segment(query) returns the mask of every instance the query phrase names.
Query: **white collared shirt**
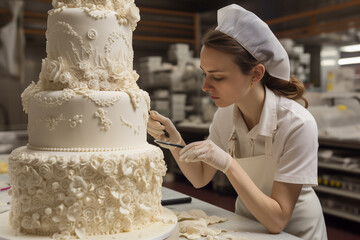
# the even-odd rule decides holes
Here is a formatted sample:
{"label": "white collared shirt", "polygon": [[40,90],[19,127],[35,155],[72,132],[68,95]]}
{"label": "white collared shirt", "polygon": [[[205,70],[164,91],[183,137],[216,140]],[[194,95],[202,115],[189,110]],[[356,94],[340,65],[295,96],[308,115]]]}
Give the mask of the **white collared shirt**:
{"label": "white collared shirt", "polygon": [[301,184],[305,187],[317,185],[317,170],[318,130],[315,120],[311,114],[305,108],[295,101],[284,97],[277,96],[265,86],[265,100],[259,123],[249,131],[242,116],[238,107],[234,104],[224,108],[218,108],[214,116],[210,129],[209,139],[227,152],[228,141],[233,128],[235,126],[237,142],[235,156],[241,158],[263,155],[265,150],[265,136],[269,136],[273,135],[272,156],[276,163],[274,181]]}

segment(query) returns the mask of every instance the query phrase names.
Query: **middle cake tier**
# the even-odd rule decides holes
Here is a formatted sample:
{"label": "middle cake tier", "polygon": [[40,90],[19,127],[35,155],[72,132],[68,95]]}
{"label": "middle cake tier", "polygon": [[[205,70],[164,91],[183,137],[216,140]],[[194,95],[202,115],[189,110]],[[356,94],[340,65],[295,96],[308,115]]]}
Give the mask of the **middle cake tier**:
{"label": "middle cake tier", "polygon": [[99,91],[79,92],[69,89],[65,89],[61,91],[41,91],[30,95],[28,102],[23,104],[28,106],[28,120],[29,148],[38,150],[55,151],[111,151],[129,149],[147,144],[147,125],[149,106],[149,95],[144,91],[140,90],[135,93],[129,93],[118,91]]}

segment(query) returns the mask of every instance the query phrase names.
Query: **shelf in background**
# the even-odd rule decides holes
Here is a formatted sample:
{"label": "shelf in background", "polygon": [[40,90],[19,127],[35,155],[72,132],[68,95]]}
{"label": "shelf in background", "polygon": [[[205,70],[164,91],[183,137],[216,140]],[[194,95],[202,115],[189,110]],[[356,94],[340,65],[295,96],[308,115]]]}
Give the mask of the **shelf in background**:
{"label": "shelf in background", "polygon": [[360,140],[349,140],[339,139],[329,138],[319,137],[319,145],[321,146],[338,147],[350,149],[355,149],[360,150]]}
{"label": "shelf in background", "polygon": [[141,86],[141,88],[148,91],[148,90],[165,89],[169,89],[171,85],[171,83],[169,82],[159,82],[157,83],[143,83]]}
{"label": "shelf in background", "polygon": [[318,167],[334,170],[343,171],[343,172],[356,173],[360,174],[360,169],[353,169],[341,166],[340,166],[336,164],[327,163],[319,162],[318,165]]}
{"label": "shelf in background", "polygon": [[322,207],[324,213],[332,215],[346,219],[358,222],[359,224],[360,222],[360,217],[355,215],[354,215],[344,212],[326,207]]}
{"label": "shelf in background", "polygon": [[318,186],[314,187],[314,190],[319,192],[328,193],[344,197],[348,197],[354,199],[360,200],[360,193],[356,193],[344,190],[329,187],[321,186]]}
{"label": "shelf in background", "polygon": [[209,134],[209,131],[210,123],[180,123],[176,125],[176,129],[177,127],[178,131],[183,132],[197,133],[204,134]]}

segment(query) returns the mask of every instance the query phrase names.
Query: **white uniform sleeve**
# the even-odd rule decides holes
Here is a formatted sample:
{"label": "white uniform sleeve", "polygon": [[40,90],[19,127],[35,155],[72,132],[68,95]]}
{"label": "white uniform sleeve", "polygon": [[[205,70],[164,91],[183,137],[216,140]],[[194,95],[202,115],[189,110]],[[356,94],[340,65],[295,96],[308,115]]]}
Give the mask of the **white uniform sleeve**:
{"label": "white uniform sleeve", "polygon": [[318,132],[315,120],[311,119],[309,119],[297,124],[294,123],[287,132],[289,133],[286,136],[283,152],[279,160],[275,173],[274,180],[277,181],[298,184],[302,184],[306,187],[311,186],[316,186],[318,182],[317,173],[318,153]]}

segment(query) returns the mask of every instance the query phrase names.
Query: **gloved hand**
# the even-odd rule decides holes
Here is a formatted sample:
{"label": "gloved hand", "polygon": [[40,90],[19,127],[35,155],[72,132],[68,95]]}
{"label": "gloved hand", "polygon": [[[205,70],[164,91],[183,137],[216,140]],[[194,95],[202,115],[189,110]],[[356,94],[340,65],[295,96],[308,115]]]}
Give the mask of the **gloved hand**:
{"label": "gloved hand", "polygon": [[[169,118],[167,118],[155,111],[150,111],[150,114],[147,126],[148,133],[157,140],[174,143],[177,144],[183,144],[184,142],[180,134],[177,130],[174,125]],[[160,144],[162,148],[166,148],[172,150],[176,148],[177,147]],[[168,138],[165,134],[164,130],[169,134]]]}
{"label": "gloved hand", "polygon": [[210,140],[206,140],[204,141],[194,142],[185,146],[180,152],[180,161],[189,162],[195,162],[202,161],[207,164],[225,173],[226,173],[232,161],[232,157],[226,152]]}

